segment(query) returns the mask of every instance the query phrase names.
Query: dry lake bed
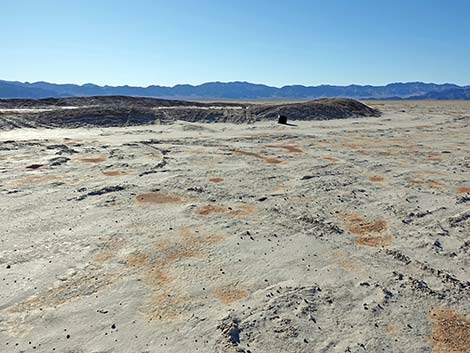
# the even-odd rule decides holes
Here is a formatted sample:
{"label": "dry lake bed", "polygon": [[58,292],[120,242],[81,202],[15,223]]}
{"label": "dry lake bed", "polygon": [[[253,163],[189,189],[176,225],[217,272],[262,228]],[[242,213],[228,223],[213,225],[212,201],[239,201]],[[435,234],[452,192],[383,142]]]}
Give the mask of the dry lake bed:
{"label": "dry lake bed", "polygon": [[209,352],[270,353],[301,352],[407,352],[470,353],[470,102],[368,102],[383,112],[383,117],[324,121],[294,122],[295,126],[284,126],[269,122],[239,125],[224,123],[207,124],[182,122],[124,128],[18,129],[0,132],[0,352],[133,353]]}

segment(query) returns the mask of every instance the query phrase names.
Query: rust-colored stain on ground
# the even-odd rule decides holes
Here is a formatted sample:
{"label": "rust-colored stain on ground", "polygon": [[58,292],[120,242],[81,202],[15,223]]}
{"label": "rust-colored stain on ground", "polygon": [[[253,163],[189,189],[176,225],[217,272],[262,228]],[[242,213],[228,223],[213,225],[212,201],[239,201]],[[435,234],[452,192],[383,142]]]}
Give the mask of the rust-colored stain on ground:
{"label": "rust-colored stain on ground", "polygon": [[460,194],[463,194],[470,193],[470,186],[462,186],[457,188],[457,192]]}
{"label": "rust-colored stain on ground", "polygon": [[112,177],[113,176],[122,176],[127,175],[130,173],[127,171],[114,170],[110,171],[103,171],[102,174],[106,176]]}
{"label": "rust-colored stain on ground", "polygon": [[353,223],[362,222],[366,222],[365,218],[355,213],[344,213],[342,212],[338,214],[338,216],[341,220],[346,221]]}
{"label": "rust-colored stain on ground", "polygon": [[244,299],[248,297],[248,293],[245,289],[240,289],[228,286],[229,287],[224,287],[218,288],[214,290],[214,296],[223,303],[226,304],[230,304],[236,301],[238,301]]}
{"label": "rust-colored stain on ground", "polygon": [[[185,308],[182,304],[188,301],[182,294],[171,289],[171,284],[175,279],[169,273],[173,265],[179,261],[191,258],[202,258],[206,256],[209,246],[223,241],[224,237],[218,235],[208,234],[200,227],[183,227],[178,230],[179,237],[172,237],[171,241],[159,241],[155,247],[157,251],[154,258],[148,262],[144,276],[144,283],[154,292],[151,302],[145,307],[145,313],[150,319],[167,320],[173,320],[178,318]],[[143,261],[137,260],[137,264]]]}
{"label": "rust-colored stain on ground", "polygon": [[321,159],[325,161],[331,162],[335,163],[339,161],[339,159],[332,157],[322,157]]}
{"label": "rust-colored stain on ground", "polygon": [[94,164],[101,163],[107,160],[108,159],[104,156],[91,156],[89,157],[85,157],[77,158],[76,161],[83,163],[90,163]]}
{"label": "rust-colored stain on ground", "polygon": [[383,237],[358,237],[355,242],[359,245],[367,246],[372,247],[384,247],[389,246],[392,242],[394,237],[390,236],[385,236]]}
{"label": "rust-colored stain on ground", "polygon": [[13,183],[18,186],[28,185],[45,184],[51,182],[60,180],[59,178],[53,175],[33,175],[18,179],[13,182]]}
{"label": "rust-colored stain on ground", "polygon": [[98,251],[94,257],[94,261],[100,264],[101,264],[110,260],[114,257],[118,255],[116,254],[125,246],[126,242],[124,239],[118,238],[114,238],[116,239],[111,239],[103,245],[103,247]]}
{"label": "rust-colored stain on ground", "polygon": [[379,150],[375,151],[376,153],[376,155],[381,156],[399,156],[399,153],[395,153],[390,151],[384,151]]}
{"label": "rust-colored stain on ground", "polygon": [[277,148],[284,149],[290,153],[303,153],[304,151],[300,148],[298,146],[290,145],[265,145],[265,147],[270,148]]}
{"label": "rust-colored stain on ground", "polygon": [[426,129],[433,128],[433,126],[431,125],[418,125],[414,127],[417,129]]}
{"label": "rust-colored stain on ground", "polygon": [[394,337],[399,335],[401,331],[400,327],[395,323],[390,323],[385,326],[385,331],[387,335]]}
{"label": "rust-colored stain on ground", "polygon": [[400,145],[395,147],[411,152],[420,152],[423,148],[424,147],[418,146],[411,146],[413,145],[405,146],[400,146]]}
{"label": "rust-colored stain on ground", "polygon": [[149,257],[147,254],[141,253],[136,253],[138,254],[133,254],[127,257],[126,262],[127,266],[135,268],[139,268],[144,266],[149,263]]}
{"label": "rust-colored stain on ground", "polygon": [[350,143],[343,143],[342,146],[343,147],[354,149],[360,149],[366,147],[362,144]]}
{"label": "rust-colored stain on ground", "polygon": [[172,280],[170,276],[165,272],[161,271],[163,270],[159,268],[154,267],[156,268],[150,268],[150,269],[146,271],[144,280],[145,282],[148,286],[156,288],[163,285],[168,283]]}
{"label": "rust-colored stain on ground", "polygon": [[68,146],[71,145],[81,145],[81,143],[77,141],[64,139],[63,144]]}
{"label": "rust-colored stain on ground", "polygon": [[137,202],[143,204],[176,204],[183,203],[187,201],[185,198],[178,195],[172,194],[168,194],[157,192],[149,192],[147,193],[140,194],[136,196]]}
{"label": "rust-colored stain on ground", "polygon": [[148,317],[152,320],[157,320],[168,321],[175,320],[179,318],[183,312],[188,302],[188,299],[181,295],[176,295],[170,291],[166,291],[162,293],[157,293],[153,295],[150,303],[146,306],[145,311]]}
{"label": "rust-colored stain on ground", "polygon": [[214,205],[206,205],[201,207],[197,210],[197,214],[205,216],[207,215],[214,214],[219,214],[226,213],[231,210],[229,210],[225,207]]}
{"label": "rust-colored stain on ground", "polygon": [[270,164],[276,164],[285,163],[286,161],[279,159],[265,156],[258,153],[245,151],[241,150],[233,150],[232,152],[238,155],[249,156],[254,157],[260,159],[262,159],[265,163]]}
{"label": "rust-colored stain on ground", "polygon": [[280,184],[276,186],[273,190],[273,192],[279,192],[284,190],[288,188],[288,185],[284,184]]}
{"label": "rust-colored stain on ground", "polygon": [[387,224],[385,220],[374,220],[376,221],[366,222],[358,222],[357,224],[353,224],[349,227],[349,231],[353,234],[358,235],[366,235],[372,233],[381,233],[385,232],[388,228]]}
{"label": "rust-colored stain on ground", "polygon": [[453,310],[438,308],[434,308],[430,313],[430,320],[432,324],[432,332],[431,339],[433,352],[438,353],[470,353],[470,318],[460,315]]}
{"label": "rust-colored stain on ground", "polygon": [[[373,221],[369,221],[362,216],[354,213],[340,213],[339,218],[348,223],[348,231],[357,237],[355,241],[357,245],[372,247],[382,247],[389,246],[393,240],[393,236],[376,236],[378,234],[383,233],[388,230],[388,225],[386,221],[382,219],[378,219]],[[370,235],[375,233],[375,236]]]}
{"label": "rust-colored stain on ground", "polygon": [[49,289],[36,295],[31,296],[24,301],[15,305],[8,310],[11,312],[15,312],[24,313],[29,310],[42,309],[45,307],[55,308],[56,306],[64,304],[76,299],[93,294],[105,287],[113,283],[118,279],[118,275],[109,273],[105,274],[92,274],[77,275],[65,280],[63,283],[58,286]]}
{"label": "rust-colored stain on ground", "polygon": [[211,178],[210,177],[209,182],[214,183],[221,183],[225,180],[223,178],[217,177],[213,177],[215,178]]}
{"label": "rust-colored stain on ground", "polygon": [[[197,257],[200,255],[202,249],[198,247],[195,240],[193,241],[189,241],[185,243],[177,243],[171,246],[158,254],[160,257],[158,264],[163,266],[167,266],[175,262],[190,258]],[[199,240],[202,244],[203,239],[199,237]]]}
{"label": "rust-colored stain on ground", "polygon": [[342,250],[337,250],[333,252],[333,262],[337,264],[340,268],[348,272],[363,272],[362,264],[356,259],[352,257],[346,252]]}
{"label": "rust-colored stain on ground", "polygon": [[217,214],[221,214],[230,216],[239,217],[243,217],[248,216],[256,212],[256,206],[252,205],[241,205],[233,207],[222,206],[218,205],[206,205],[197,209],[196,213],[200,215],[205,216]]}
{"label": "rust-colored stain on ground", "polygon": [[372,182],[383,182],[384,180],[384,178],[382,177],[376,176],[372,176],[374,177],[369,177],[368,180]]}
{"label": "rust-colored stain on ground", "polygon": [[422,171],[414,174],[417,176],[424,177],[428,177],[429,175],[433,175],[446,176],[446,173],[435,170],[424,170]]}
{"label": "rust-colored stain on ground", "polygon": [[439,182],[433,181],[426,181],[415,179],[411,179],[410,178],[409,183],[416,185],[421,185],[425,186],[429,188],[438,189],[442,189],[445,185]]}
{"label": "rust-colored stain on ground", "polygon": [[197,148],[193,148],[186,152],[193,155],[208,155],[210,154],[208,150],[209,149]]}
{"label": "rust-colored stain on ground", "polygon": [[442,160],[442,156],[443,155],[434,153],[430,155],[426,158],[426,160],[431,161],[442,161],[443,159]]}

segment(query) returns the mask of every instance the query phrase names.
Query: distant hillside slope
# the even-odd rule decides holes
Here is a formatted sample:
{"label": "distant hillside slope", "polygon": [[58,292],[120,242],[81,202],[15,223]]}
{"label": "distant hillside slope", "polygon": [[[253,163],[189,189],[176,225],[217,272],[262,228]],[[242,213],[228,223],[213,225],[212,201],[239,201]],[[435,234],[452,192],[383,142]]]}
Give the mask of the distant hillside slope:
{"label": "distant hillside slope", "polygon": [[[7,81],[0,81],[0,98],[37,98],[91,96],[121,96],[154,97],[172,99],[222,99],[245,100],[303,100],[325,98],[335,98],[340,97],[358,99],[407,99],[411,97],[422,99],[428,94],[437,95],[444,92],[469,88],[450,84],[440,84],[416,82],[402,83],[394,83],[383,86],[358,85],[342,86],[325,85],[315,86],[292,85],[279,88],[265,85],[245,82],[211,82],[195,86],[191,85],[177,85],[173,87],[155,86],[142,87],[120,86],[100,86],[92,84],[77,85],[71,84],[56,84],[45,82],[26,83]],[[468,99],[466,98],[454,98],[458,99]]]}
{"label": "distant hillside slope", "polygon": [[463,88],[457,88],[436,92],[430,92],[423,95],[412,97],[409,99],[432,100],[470,100],[470,87]]}
{"label": "distant hillside slope", "polygon": [[34,98],[55,97],[59,97],[56,91],[22,84],[12,83],[4,81],[0,81],[0,98]]}

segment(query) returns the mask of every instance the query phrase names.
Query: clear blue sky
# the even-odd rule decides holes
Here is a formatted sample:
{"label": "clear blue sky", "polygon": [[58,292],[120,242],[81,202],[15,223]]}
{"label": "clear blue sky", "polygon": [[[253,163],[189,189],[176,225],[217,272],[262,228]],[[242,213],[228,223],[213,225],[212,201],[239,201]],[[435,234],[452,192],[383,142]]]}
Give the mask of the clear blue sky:
{"label": "clear blue sky", "polygon": [[197,84],[209,81],[247,81],[279,86],[289,84],[382,84],[399,81],[451,82],[470,85],[470,0],[464,0],[272,0],[34,0],[0,0],[0,79],[32,82],[41,80],[60,83],[92,83],[116,85],[173,85],[179,83]]}

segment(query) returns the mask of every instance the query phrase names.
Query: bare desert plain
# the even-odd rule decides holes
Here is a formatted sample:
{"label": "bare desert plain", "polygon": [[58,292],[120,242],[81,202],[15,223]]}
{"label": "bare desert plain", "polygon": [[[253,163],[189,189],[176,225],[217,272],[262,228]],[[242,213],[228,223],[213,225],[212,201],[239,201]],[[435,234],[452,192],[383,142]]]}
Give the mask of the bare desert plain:
{"label": "bare desert plain", "polygon": [[290,125],[278,125],[274,120],[248,124],[175,122],[171,124],[90,128],[20,128],[0,131],[0,352],[145,353],[207,352],[228,353],[405,352],[470,353],[470,102],[436,101],[372,101],[367,104],[382,111],[383,116],[323,121],[297,121]]}

